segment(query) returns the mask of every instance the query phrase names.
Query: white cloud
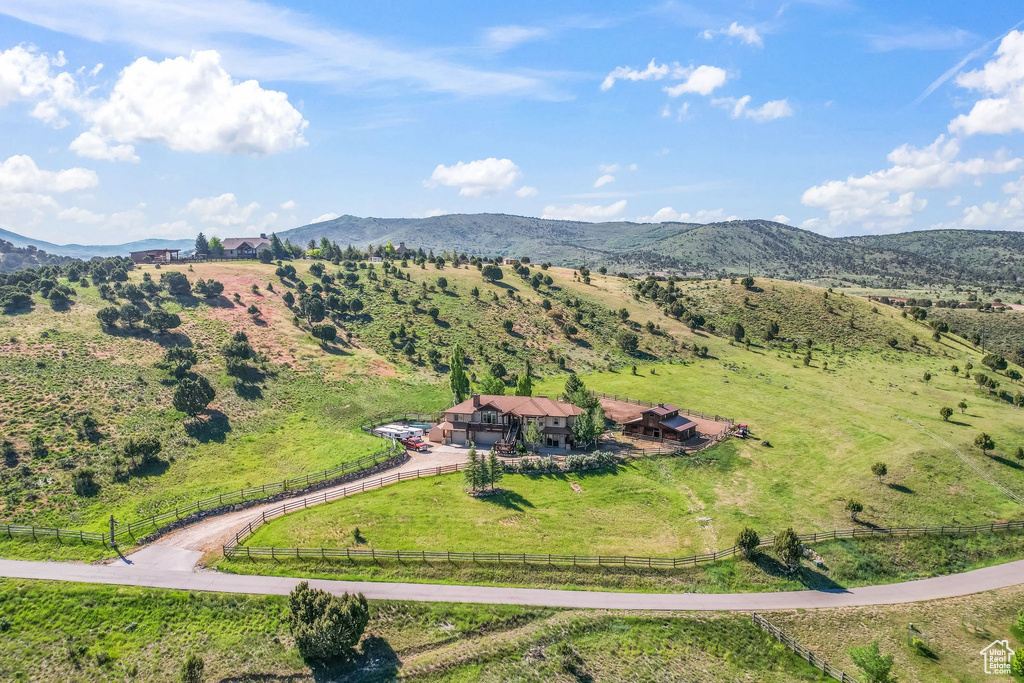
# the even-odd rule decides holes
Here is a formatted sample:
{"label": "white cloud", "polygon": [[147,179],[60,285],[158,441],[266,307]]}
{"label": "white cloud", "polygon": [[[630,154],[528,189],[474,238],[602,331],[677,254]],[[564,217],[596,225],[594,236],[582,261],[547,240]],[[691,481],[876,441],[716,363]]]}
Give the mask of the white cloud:
{"label": "white cloud", "polygon": [[103,222],[106,217],[102,214],[97,213],[78,207],[73,207],[61,210],[57,214],[57,218],[61,220],[66,220],[81,224],[86,224],[95,225]]}
{"label": "white cloud", "polygon": [[774,216],[772,220],[779,223],[785,224],[789,224],[791,219],[787,216],[783,214],[779,214]]}
{"label": "white cloud", "polygon": [[897,50],[948,50],[962,47],[975,39],[975,35],[961,29],[942,29],[914,30],[897,29],[890,33],[867,35],[869,46],[877,52],[887,52]]}
{"label": "white cloud", "polygon": [[427,187],[435,187],[441,185],[460,188],[459,194],[463,196],[478,197],[501,192],[511,188],[522,175],[518,166],[508,158],[499,159],[493,157],[466,163],[461,161],[451,166],[440,164],[434,169],[429,180],[424,182]]}
{"label": "white cloud", "polygon": [[61,114],[61,109],[77,109],[80,96],[77,85],[72,76],[66,72],[54,73],[54,69],[66,65],[66,59],[61,51],[54,57],[38,53],[34,47],[18,45],[0,53],[0,108],[16,101],[36,102],[29,115],[55,127],[62,127],[68,123]]}
{"label": "white cloud", "polygon": [[449,60],[440,50],[406,49],[353,32],[336,29],[317,15],[258,0],[176,0],[172,2],[131,2],[124,0],[79,0],[73,3],[42,3],[37,0],[4,0],[3,13],[29,23],[96,42],[137,46],[136,52],[163,55],[184,55],[199,46],[215,49],[225,55],[226,66],[231,73],[273,81],[296,81],[321,84],[329,83],[336,89],[359,92],[384,84],[394,86],[400,92],[415,90],[451,93],[475,97],[503,94],[549,97],[553,94],[546,75],[539,72],[518,72],[482,69]]}
{"label": "white cloud", "polygon": [[532,186],[525,185],[516,190],[515,195],[521,198],[524,198],[537,195],[539,192],[537,188]]}
{"label": "white cloud", "polygon": [[961,220],[931,227],[978,228],[1024,230],[1024,175],[1016,181],[1004,183],[1002,190],[1007,196],[1004,200],[986,202],[981,204],[964,207]]}
{"label": "white cloud", "polygon": [[685,80],[673,86],[668,86],[662,89],[672,98],[688,93],[696,93],[702,95],[708,95],[715,89],[725,84],[728,77],[727,72],[722,68],[706,65],[702,65],[692,69],[684,76]]}
{"label": "white cloud", "polygon": [[909,224],[909,216],[924,209],[927,204],[926,200],[917,198],[915,192],[926,189],[946,188],[969,177],[1010,172],[1022,168],[1024,160],[1000,154],[991,159],[975,158],[961,161],[957,159],[960,149],[959,141],[955,138],[947,140],[941,134],[931,145],[919,149],[906,144],[895,149],[887,157],[891,164],[889,168],[858,177],[850,176],[844,181],[831,181],[804,191],[801,201],[804,205],[828,210],[828,227],[834,228],[847,223],[858,222],[866,229],[885,230]]}
{"label": "white cloud", "polygon": [[960,205],[962,201],[961,195],[956,195],[956,196],[947,201],[946,205],[950,207],[955,207]]}
{"label": "white cloud", "polygon": [[627,166],[627,170],[631,172],[638,170],[638,166],[636,163],[632,163]]}
{"label": "white cloud", "polygon": [[216,197],[196,198],[188,202],[186,210],[196,215],[204,223],[210,223],[222,226],[234,226],[248,223],[252,214],[260,208],[258,202],[252,202],[244,206],[238,204],[236,197],[233,193],[226,193]]}
{"label": "white cloud", "polygon": [[306,145],[302,132],[308,124],[283,92],[262,89],[256,81],[235,82],[220,64],[220,56],[215,50],[192,52],[188,58],[182,57],[155,62],[143,56],[122,71],[110,97],[93,108],[87,116],[97,137],[122,143],[157,142],[179,151],[232,153],[262,156]]}
{"label": "white cloud", "polygon": [[112,145],[92,131],[85,131],[69,144],[69,150],[75,152],[78,156],[100,160],[137,162],[141,159],[136,155],[133,145],[118,144]]}
{"label": "white cloud", "polygon": [[561,207],[550,205],[545,207],[542,214],[542,218],[547,219],[592,222],[606,220],[618,216],[626,208],[627,200],[620,200],[606,206],[574,204],[567,207]]}
{"label": "white cloud", "polygon": [[602,163],[597,166],[598,170],[604,173],[614,173],[620,170],[621,167],[619,163]]}
{"label": "white cloud", "polygon": [[734,215],[726,216],[724,209],[700,210],[694,213],[684,212],[678,212],[669,205],[660,209],[652,215],[637,217],[634,222],[647,223],[676,222],[697,223],[706,223],[733,220],[739,218]]}
{"label": "white cloud", "polygon": [[610,174],[605,174],[596,179],[593,185],[595,189],[603,186],[610,183],[615,182],[615,176]]}
{"label": "white cloud", "polygon": [[500,52],[513,48],[521,44],[537,40],[548,35],[548,30],[540,27],[529,27],[514,25],[507,25],[488,28],[484,34],[484,43],[489,49]]}
{"label": "white cloud", "polygon": [[283,210],[293,210],[296,206],[296,202],[293,200],[288,200],[280,204],[280,208]]}
{"label": "white cloud", "polygon": [[740,98],[721,98],[712,100],[712,104],[724,107],[729,110],[732,118],[750,118],[756,121],[761,122],[792,116],[793,111],[787,99],[767,101],[762,107],[748,108],[752,96],[747,95]]}
{"label": "white cloud", "polygon": [[996,51],[996,58],[986,63],[982,69],[961,73],[955,78],[958,86],[989,95],[975,103],[969,113],[958,116],[949,123],[949,132],[967,136],[980,133],[991,134],[1003,134],[1024,130],[1024,31],[1011,31],[1002,40]]}
{"label": "white cloud", "polygon": [[755,28],[742,26],[736,22],[732,22],[728,27],[717,30],[706,29],[700,35],[707,40],[711,40],[717,35],[722,35],[728,37],[737,38],[743,43],[757,47],[763,47],[764,43],[762,38]]}
{"label": "white cloud", "polygon": [[311,224],[319,223],[336,219],[340,217],[340,214],[332,212],[321,214],[321,215],[315,218],[310,221]]}
{"label": "white cloud", "polygon": [[677,68],[679,66],[671,67],[667,64],[656,65],[656,60],[652,58],[647,67],[641,70],[626,66],[619,66],[612,70],[605,78],[602,82],[600,87],[602,91],[606,91],[613,87],[616,80],[642,81],[645,80],[659,80],[668,75],[673,68]]}
{"label": "white cloud", "polygon": [[99,179],[95,171],[79,167],[54,171],[39,169],[33,159],[26,155],[15,155],[0,163],[0,193],[9,193],[13,194],[54,192],[61,193],[91,188],[98,184]]}

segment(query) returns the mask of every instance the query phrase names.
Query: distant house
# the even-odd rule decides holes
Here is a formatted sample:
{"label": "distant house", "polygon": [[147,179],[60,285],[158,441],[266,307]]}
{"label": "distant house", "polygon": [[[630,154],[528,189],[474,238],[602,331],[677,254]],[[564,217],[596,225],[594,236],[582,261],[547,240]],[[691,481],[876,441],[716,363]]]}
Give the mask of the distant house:
{"label": "distant house", "polygon": [[130,257],[134,264],[139,264],[168,263],[178,260],[180,250],[174,249],[153,249],[149,250],[137,251],[130,252]]}
{"label": "distant house", "polygon": [[694,437],[696,433],[696,423],[683,416],[679,416],[679,408],[670,404],[661,403],[643,411],[639,417],[623,423],[623,433],[656,438],[663,438],[684,441]]}
{"label": "distant house", "polygon": [[379,256],[371,256],[370,258],[370,262],[375,263],[379,263],[383,261],[383,258]]}
{"label": "distant house", "polygon": [[476,395],[446,410],[443,422],[431,429],[429,439],[436,442],[464,445],[472,443],[483,449],[493,447],[500,452],[512,452],[523,437],[529,423],[536,423],[542,436],[542,446],[563,449],[571,448],[573,441],[573,425],[575,418],[583,411],[577,406],[543,397],[491,395]]}
{"label": "distant house", "polygon": [[395,248],[395,252],[396,256],[400,258],[404,257],[412,252],[412,250],[406,247],[404,242],[400,242],[397,248]]}
{"label": "distant house", "polygon": [[502,260],[502,264],[505,265],[511,265],[515,263],[517,259],[515,259],[507,257],[503,257]]}
{"label": "distant house", "polygon": [[259,253],[267,250],[271,248],[271,241],[264,233],[258,237],[226,238],[222,241],[224,249],[223,257],[230,259],[253,259],[258,258]]}

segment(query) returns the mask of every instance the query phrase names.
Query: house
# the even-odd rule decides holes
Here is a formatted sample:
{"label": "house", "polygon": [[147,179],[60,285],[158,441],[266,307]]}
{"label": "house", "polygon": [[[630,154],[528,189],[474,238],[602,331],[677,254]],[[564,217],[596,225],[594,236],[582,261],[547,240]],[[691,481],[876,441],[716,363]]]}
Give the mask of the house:
{"label": "house", "polygon": [[412,250],[407,248],[404,242],[400,242],[397,248],[395,248],[395,254],[398,258],[402,258],[406,256],[412,252]]}
{"label": "house", "polygon": [[370,258],[370,262],[373,263],[380,263],[383,261],[382,257],[378,256],[371,256]]}
{"label": "house", "polygon": [[684,441],[694,437],[696,433],[696,423],[683,416],[679,416],[679,408],[670,404],[659,403],[658,405],[645,409],[640,416],[623,423],[624,434],[629,434],[645,437],[670,439]]}
{"label": "house", "polygon": [[258,237],[225,238],[222,242],[224,248],[223,257],[230,259],[253,259],[258,258],[258,254],[271,248],[271,241],[264,233]]}
{"label": "house", "polygon": [[136,251],[130,252],[130,257],[134,264],[168,263],[179,259],[179,250],[175,249],[150,249],[152,250]]}
{"label": "house", "polygon": [[512,265],[516,263],[517,259],[507,257],[503,257],[502,260],[502,265]]}
{"label": "house", "polygon": [[573,421],[583,411],[575,405],[539,396],[474,395],[470,398],[446,410],[443,421],[431,429],[428,437],[431,441],[461,445],[473,443],[482,448],[494,447],[501,452],[512,452],[521,440],[530,422],[537,424],[542,436],[541,446],[569,450],[573,445]]}

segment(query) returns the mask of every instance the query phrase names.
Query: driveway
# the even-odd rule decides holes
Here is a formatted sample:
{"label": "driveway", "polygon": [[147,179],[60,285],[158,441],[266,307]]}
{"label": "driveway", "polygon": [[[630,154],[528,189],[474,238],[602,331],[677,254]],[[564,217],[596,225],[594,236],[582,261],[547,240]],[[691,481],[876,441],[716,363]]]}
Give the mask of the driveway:
{"label": "driveway", "polygon": [[[310,579],[310,585],[333,593],[360,592],[370,599],[522,605],[574,608],[692,611],[760,611],[833,608],[853,606],[909,603],[974,594],[1024,583],[1024,559],[963,573],[903,583],[840,590],[736,594],[653,594],[428,584],[340,581]],[[149,566],[99,565],[0,560],[0,577],[36,579],[234,593],[285,595],[303,579],[283,577],[238,575],[207,571],[157,569]]]}
{"label": "driveway", "polygon": [[[323,503],[323,497],[345,489],[351,489],[364,482],[368,483],[380,480],[382,476],[424,470],[424,476],[430,476],[429,469],[464,462],[466,453],[434,449],[425,453],[409,452],[411,458],[400,466],[310,493],[300,495],[210,517],[168,534],[128,555],[127,560],[137,565],[155,568],[190,568],[204,555],[221,551],[222,547],[253,519],[290,501],[306,499],[309,507]],[[110,561],[114,564],[123,564],[124,560],[119,558]]]}

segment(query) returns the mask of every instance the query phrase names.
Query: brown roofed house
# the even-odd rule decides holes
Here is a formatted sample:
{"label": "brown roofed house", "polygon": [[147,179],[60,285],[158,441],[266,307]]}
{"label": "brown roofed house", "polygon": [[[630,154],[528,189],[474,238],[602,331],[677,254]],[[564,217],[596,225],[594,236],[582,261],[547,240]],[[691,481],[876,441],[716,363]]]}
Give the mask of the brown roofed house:
{"label": "brown roofed house", "polygon": [[529,422],[537,423],[543,438],[542,446],[570,450],[573,442],[572,426],[576,416],[583,412],[578,406],[544,397],[489,395],[474,395],[470,398],[446,410],[444,421],[430,431],[430,439],[439,442],[463,445],[473,443],[482,448],[494,447],[498,452],[513,452],[517,443],[521,441]]}
{"label": "brown roofed house", "polygon": [[223,238],[222,242],[224,249],[224,258],[235,259],[253,259],[257,258],[260,252],[267,250],[271,248],[271,241],[264,233],[257,237],[231,238]]}
{"label": "brown roofed house", "polygon": [[658,405],[645,409],[638,418],[623,423],[623,433],[654,438],[663,438],[684,441],[696,436],[696,423],[683,416],[679,415],[679,408],[670,404],[659,403]]}
{"label": "brown roofed house", "polygon": [[175,249],[152,249],[150,250],[136,251],[130,252],[130,257],[134,264],[167,263],[178,260],[179,250]]}

